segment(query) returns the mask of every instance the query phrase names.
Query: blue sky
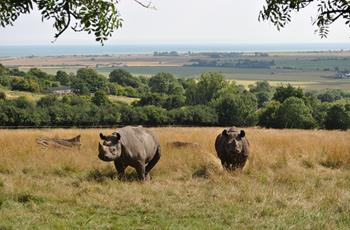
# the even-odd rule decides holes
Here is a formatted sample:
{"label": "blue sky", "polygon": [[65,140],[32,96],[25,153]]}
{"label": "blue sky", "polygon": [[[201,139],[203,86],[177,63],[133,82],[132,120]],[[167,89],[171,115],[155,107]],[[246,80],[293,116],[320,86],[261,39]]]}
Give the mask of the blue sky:
{"label": "blue sky", "polygon": [[[316,8],[312,6],[294,15],[292,22],[279,32],[270,22],[258,22],[258,14],[265,0],[157,0],[152,1],[158,10],[151,10],[140,7],[132,0],[121,0],[119,6],[121,14],[125,21],[122,29],[116,31],[106,45],[125,44],[156,44],[160,43],[167,44],[182,43],[205,44],[214,44],[231,43],[235,44],[248,43],[312,43],[316,42],[323,43],[349,42],[349,29],[342,20],[332,25],[330,34],[327,39],[321,39],[315,32],[311,17],[315,16]],[[0,28],[0,45],[49,45],[53,39],[54,31],[50,22],[42,23],[39,13],[34,11],[31,15],[22,15],[13,27]],[[97,44],[92,36],[84,33],[75,33],[67,30],[53,45],[82,44],[86,45]]]}

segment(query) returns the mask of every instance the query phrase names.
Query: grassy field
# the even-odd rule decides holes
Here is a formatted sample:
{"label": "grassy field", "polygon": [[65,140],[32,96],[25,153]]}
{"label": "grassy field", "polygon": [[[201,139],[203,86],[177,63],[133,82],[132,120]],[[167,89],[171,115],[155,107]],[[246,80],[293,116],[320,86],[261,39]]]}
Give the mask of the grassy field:
{"label": "grassy field", "polygon": [[[295,69],[287,70],[289,69],[253,69],[231,68],[205,67],[193,67],[171,66],[146,66],[142,67],[138,66],[132,67],[122,67],[134,75],[138,76],[141,75],[150,77],[161,72],[169,72],[180,78],[199,78],[202,73],[208,71],[220,72],[223,73],[226,79],[237,81],[246,86],[260,80],[267,80],[273,85],[286,84],[288,83],[294,86],[304,88],[308,90],[317,90],[330,88],[333,89],[339,89],[350,90],[350,79],[338,79],[330,78],[337,72],[331,71],[326,71],[310,69],[309,70]],[[51,74],[55,74],[59,70],[63,70],[67,72],[75,73],[81,66],[74,67],[70,66],[65,67],[61,66],[62,67],[40,67],[42,70]],[[95,68],[100,73],[107,77],[112,70],[118,68],[105,67]],[[25,71],[30,69],[29,67],[27,68],[20,68]]]}
{"label": "grassy field", "polygon": [[[248,164],[243,171],[230,173],[223,171],[215,155],[213,143],[217,134],[221,132],[222,128],[151,128],[160,139],[162,148],[162,158],[151,173],[152,180],[144,183],[136,182],[133,170],[128,170],[128,181],[122,182],[114,179],[115,171],[112,164],[100,161],[97,156],[98,133],[102,131],[108,133],[113,129],[95,129],[83,130],[79,129],[29,130],[0,130],[0,229],[288,229],[350,229],[350,132],[330,131],[274,130],[250,128],[245,129],[251,145],[251,153]],[[41,136],[58,137],[71,137],[78,134],[82,135],[82,147],[78,149],[45,149],[35,143],[35,138]],[[174,141],[186,141],[196,143],[193,147],[177,148],[167,144]]]}
{"label": "grassy field", "polygon": [[350,90],[350,79],[334,79],[337,70],[348,70],[350,63],[350,51],[329,51],[327,52],[273,52],[268,54],[268,56],[256,56],[255,53],[243,53],[237,56],[219,57],[220,60],[228,63],[242,59],[246,59],[258,61],[274,61],[276,65],[269,69],[243,68],[211,67],[203,67],[183,66],[193,64],[192,59],[198,59],[210,61],[218,60],[205,54],[182,55],[171,57],[156,57],[149,55],[91,56],[75,56],[37,57],[10,59],[2,60],[4,65],[13,66],[17,66],[21,69],[26,71],[33,67],[37,67],[51,74],[55,74],[59,70],[63,70],[69,73],[74,73],[80,68],[87,66],[94,68],[100,73],[106,76],[113,70],[121,67],[135,75],[152,76],[160,72],[168,72],[180,78],[198,78],[203,72],[210,71],[220,72],[224,74],[227,79],[241,81],[246,86],[248,82],[255,82],[259,80],[269,80],[273,85],[290,83],[294,86],[299,86],[308,90],[316,90],[328,88]]}
{"label": "grassy field", "polygon": [[124,96],[120,96],[110,95],[108,96],[111,101],[114,102],[124,102],[128,104],[130,104],[135,101],[136,101],[140,100],[137,98],[133,98]]}
{"label": "grassy field", "polygon": [[[36,102],[42,98],[43,97],[48,95],[50,94],[44,94],[34,93],[22,91],[12,91],[3,87],[0,87],[0,92],[4,92],[6,95],[7,99],[11,99],[9,100],[15,99],[22,96],[27,98],[28,100]],[[124,102],[128,104],[130,104],[135,101],[140,100],[137,98],[133,98],[124,96],[120,96],[110,95],[107,97],[113,102]]]}
{"label": "grassy field", "polygon": [[8,100],[9,99],[15,99],[22,96],[27,98],[28,99],[32,101],[37,101],[41,99],[41,98],[45,96],[45,94],[41,94],[28,92],[22,91],[12,91],[6,88],[0,86],[0,91],[5,93]]}

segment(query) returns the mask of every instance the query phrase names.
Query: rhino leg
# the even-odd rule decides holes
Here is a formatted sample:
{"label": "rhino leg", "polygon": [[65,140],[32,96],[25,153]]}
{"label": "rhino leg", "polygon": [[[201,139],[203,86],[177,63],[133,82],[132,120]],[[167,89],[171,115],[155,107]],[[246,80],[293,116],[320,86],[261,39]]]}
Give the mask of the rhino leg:
{"label": "rhino leg", "polygon": [[146,168],[144,163],[140,162],[139,162],[137,166],[135,168],[137,172],[139,180],[141,181],[145,181],[146,178],[145,173],[145,168]]}
{"label": "rhino leg", "polygon": [[223,167],[227,170],[231,169],[230,168],[230,164],[228,162],[221,160],[221,163]]}
{"label": "rhino leg", "polygon": [[160,146],[159,148],[158,146],[156,153],[152,159],[147,165],[145,170],[146,178],[150,178],[149,175],[150,170],[156,165],[159,160],[161,156]]}
{"label": "rhino leg", "polygon": [[115,160],[114,163],[116,169],[118,173],[118,178],[121,179],[125,179],[125,168],[126,168],[123,163],[117,160]]}

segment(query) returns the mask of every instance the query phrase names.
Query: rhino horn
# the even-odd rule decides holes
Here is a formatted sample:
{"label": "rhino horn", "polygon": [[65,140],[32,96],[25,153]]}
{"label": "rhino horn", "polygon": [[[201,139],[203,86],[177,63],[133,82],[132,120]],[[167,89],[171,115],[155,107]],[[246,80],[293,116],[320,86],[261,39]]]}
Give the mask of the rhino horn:
{"label": "rhino horn", "polygon": [[101,144],[100,142],[99,144],[99,152],[100,154],[104,154],[106,152],[104,148]]}

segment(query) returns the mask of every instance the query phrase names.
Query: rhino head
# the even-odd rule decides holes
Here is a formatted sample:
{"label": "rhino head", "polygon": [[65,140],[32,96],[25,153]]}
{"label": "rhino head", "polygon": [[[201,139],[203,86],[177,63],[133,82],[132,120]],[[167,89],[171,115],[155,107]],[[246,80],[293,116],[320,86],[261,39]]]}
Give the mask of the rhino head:
{"label": "rhino head", "polygon": [[225,139],[225,142],[224,147],[226,151],[227,152],[233,154],[238,154],[242,153],[244,149],[243,146],[244,144],[242,139],[245,137],[245,131],[243,130],[242,129],[239,133],[238,130],[231,130],[233,129],[225,130],[227,129],[223,130],[222,135]]}
{"label": "rhino head", "polygon": [[99,153],[98,157],[103,161],[113,161],[120,157],[121,155],[121,144],[120,139],[121,137],[119,133],[113,133],[112,135],[106,136],[101,133],[100,132],[100,137],[103,142],[102,141],[102,145],[100,141],[99,146]]}

